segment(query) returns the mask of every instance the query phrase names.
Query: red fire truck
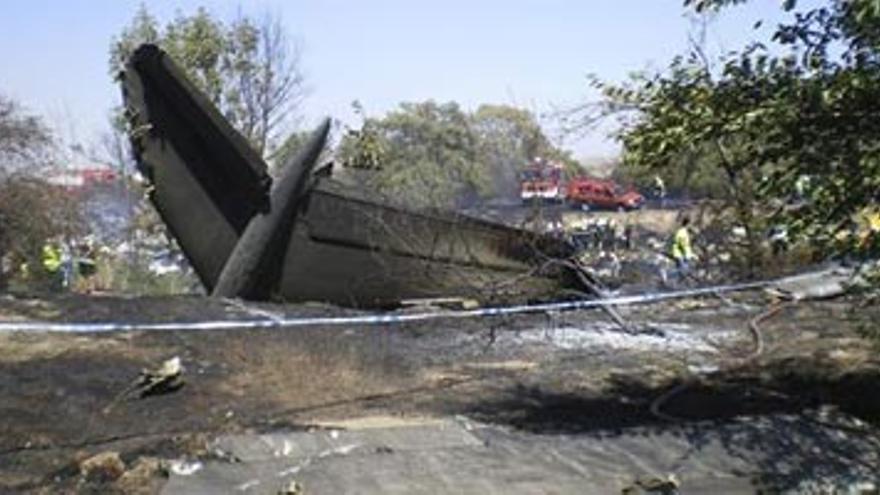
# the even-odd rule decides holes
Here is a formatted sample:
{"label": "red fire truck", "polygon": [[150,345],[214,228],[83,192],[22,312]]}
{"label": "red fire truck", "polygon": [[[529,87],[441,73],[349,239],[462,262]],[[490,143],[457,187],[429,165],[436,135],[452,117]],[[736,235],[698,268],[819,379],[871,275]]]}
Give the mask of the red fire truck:
{"label": "red fire truck", "polygon": [[563,181],[562,164],[547,162],[537,158],[520,175],[520,198],[525,203],[540,201],[558,203],[564,201],[565,191]]}

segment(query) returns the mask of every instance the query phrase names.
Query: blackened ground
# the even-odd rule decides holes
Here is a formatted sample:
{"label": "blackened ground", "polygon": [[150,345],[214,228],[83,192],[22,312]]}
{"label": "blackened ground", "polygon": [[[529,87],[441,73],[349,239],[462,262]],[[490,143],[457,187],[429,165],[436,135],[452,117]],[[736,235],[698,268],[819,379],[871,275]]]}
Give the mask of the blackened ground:
{"label": "blackened ground", "polygon": [[[443,320],[395,326],[313,327],[281,330],[94,334],[0,333],[0,491],[48,493],[105,493],[123,489],[111,480],[82,480],[77,462],[98,452],[118,451],[128,467],[146,456],[166,459],[207,457],[206,442],[220,433],[309,428],[324,421],[372,416],[429,417],[459,415],[536,434],[618,433],[623,428],[662,425],[674,417],[687,424],[710,420],[722,423],[736,417],[788,413],[832,407],[875,425],[880,417],[880,367],[872,343],[859,338],[859,327],[878,315],[876,309],[856,307],[854,301],[805,303],[786,308],[760,326],[765,352],[752,358],[754,341],[745,323],[772,303],[757,292],[735,299],[736,306],[711,298],[620,309],[641,334],[622,334],[597,311],[475,320]],[[4,298],[0,304],[1,319],[183,321],[207,318],[253,318],[256,313],[241,307],[199,298],[21,298]],[[176,355],[185,365],[185,386],[173,393],[138,399],[117,399],[143,368],[151,368]],[[259,305],[258,309],[286,315],[352,314],[332,307]],[[658,398],[677,386],[680,391],[651,411]],[[161,489],[162,477],[156,473],[149,490]]]}

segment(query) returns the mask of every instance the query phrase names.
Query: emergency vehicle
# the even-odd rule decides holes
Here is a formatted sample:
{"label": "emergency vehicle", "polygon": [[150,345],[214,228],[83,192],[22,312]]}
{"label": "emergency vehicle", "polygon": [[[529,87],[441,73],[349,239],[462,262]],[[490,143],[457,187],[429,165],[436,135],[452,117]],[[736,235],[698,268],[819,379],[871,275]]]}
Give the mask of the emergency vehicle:
{"label": "emergency vehicle", "polygon": [[523,203],[540,202],[561,203],[565,197],[565,188],[563,182],[563,168],[561,164],[555,163],[548,163],[536,158],[520,175],[520,197]]}
{"label": "emergency vehicle", "polygon": [[599,209],[612,209],[620,211],[626,211],[641,208],[645,201],[645,197],[632,188],[627,189],[611,180],[585,177],[577,177],[569,181],[566,188],[566,202],[573,207],[584,209],[594,208]]}

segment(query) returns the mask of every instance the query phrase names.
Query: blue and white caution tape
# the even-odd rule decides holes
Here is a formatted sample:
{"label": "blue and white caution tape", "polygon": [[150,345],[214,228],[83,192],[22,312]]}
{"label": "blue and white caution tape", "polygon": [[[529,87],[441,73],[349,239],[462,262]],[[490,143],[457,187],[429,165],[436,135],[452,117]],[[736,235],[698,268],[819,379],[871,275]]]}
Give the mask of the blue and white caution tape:
{"label": "blue and white caution tape", "polygon": [[778,281],[759,282],[725,285],[673,291],[621,296],[601,299],[566,301],[547,303],[483,308],[469,310],[421,312],[404,314],[390,313],[327,317],[286,317],[246,320],[216,320],[212,321],[152,323],[144,322],[42,322],[38,321],[0,322],[0,332],[21,332],[32,331],[86,333],[96,333],[138,331],[182,331],[286,328],[316,326],[387,325],[441,319],[456,319],[567,311],[621,305],[647,304],[668,300],[758,289],[772,285]]}

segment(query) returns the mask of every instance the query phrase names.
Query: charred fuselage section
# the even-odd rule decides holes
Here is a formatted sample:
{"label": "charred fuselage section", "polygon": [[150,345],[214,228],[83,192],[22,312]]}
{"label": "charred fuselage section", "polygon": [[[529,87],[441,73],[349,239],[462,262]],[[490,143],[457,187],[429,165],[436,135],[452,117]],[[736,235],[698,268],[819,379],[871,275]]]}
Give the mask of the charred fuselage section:
{"label": "charred fuselage section", "polygon": [[450,213],[416,212],[369,198],[313,171],[328,134],[329,122],[325,121],[295,158],[283,165],[280,175],[273,180],[264,162],[162,50],[145,44],[133,54],[122,76],[123,95],[133,149],[140,168],[151,184],[149,196],[210,294],[217,296],[298,301],[323,301],[352,306],[367,307],[394,305],[403,299],[457,296],[479,299],[484,302],[506,302],[553,297],[576,280],[558,260],[570,255],[568,246],[555,238]]}

